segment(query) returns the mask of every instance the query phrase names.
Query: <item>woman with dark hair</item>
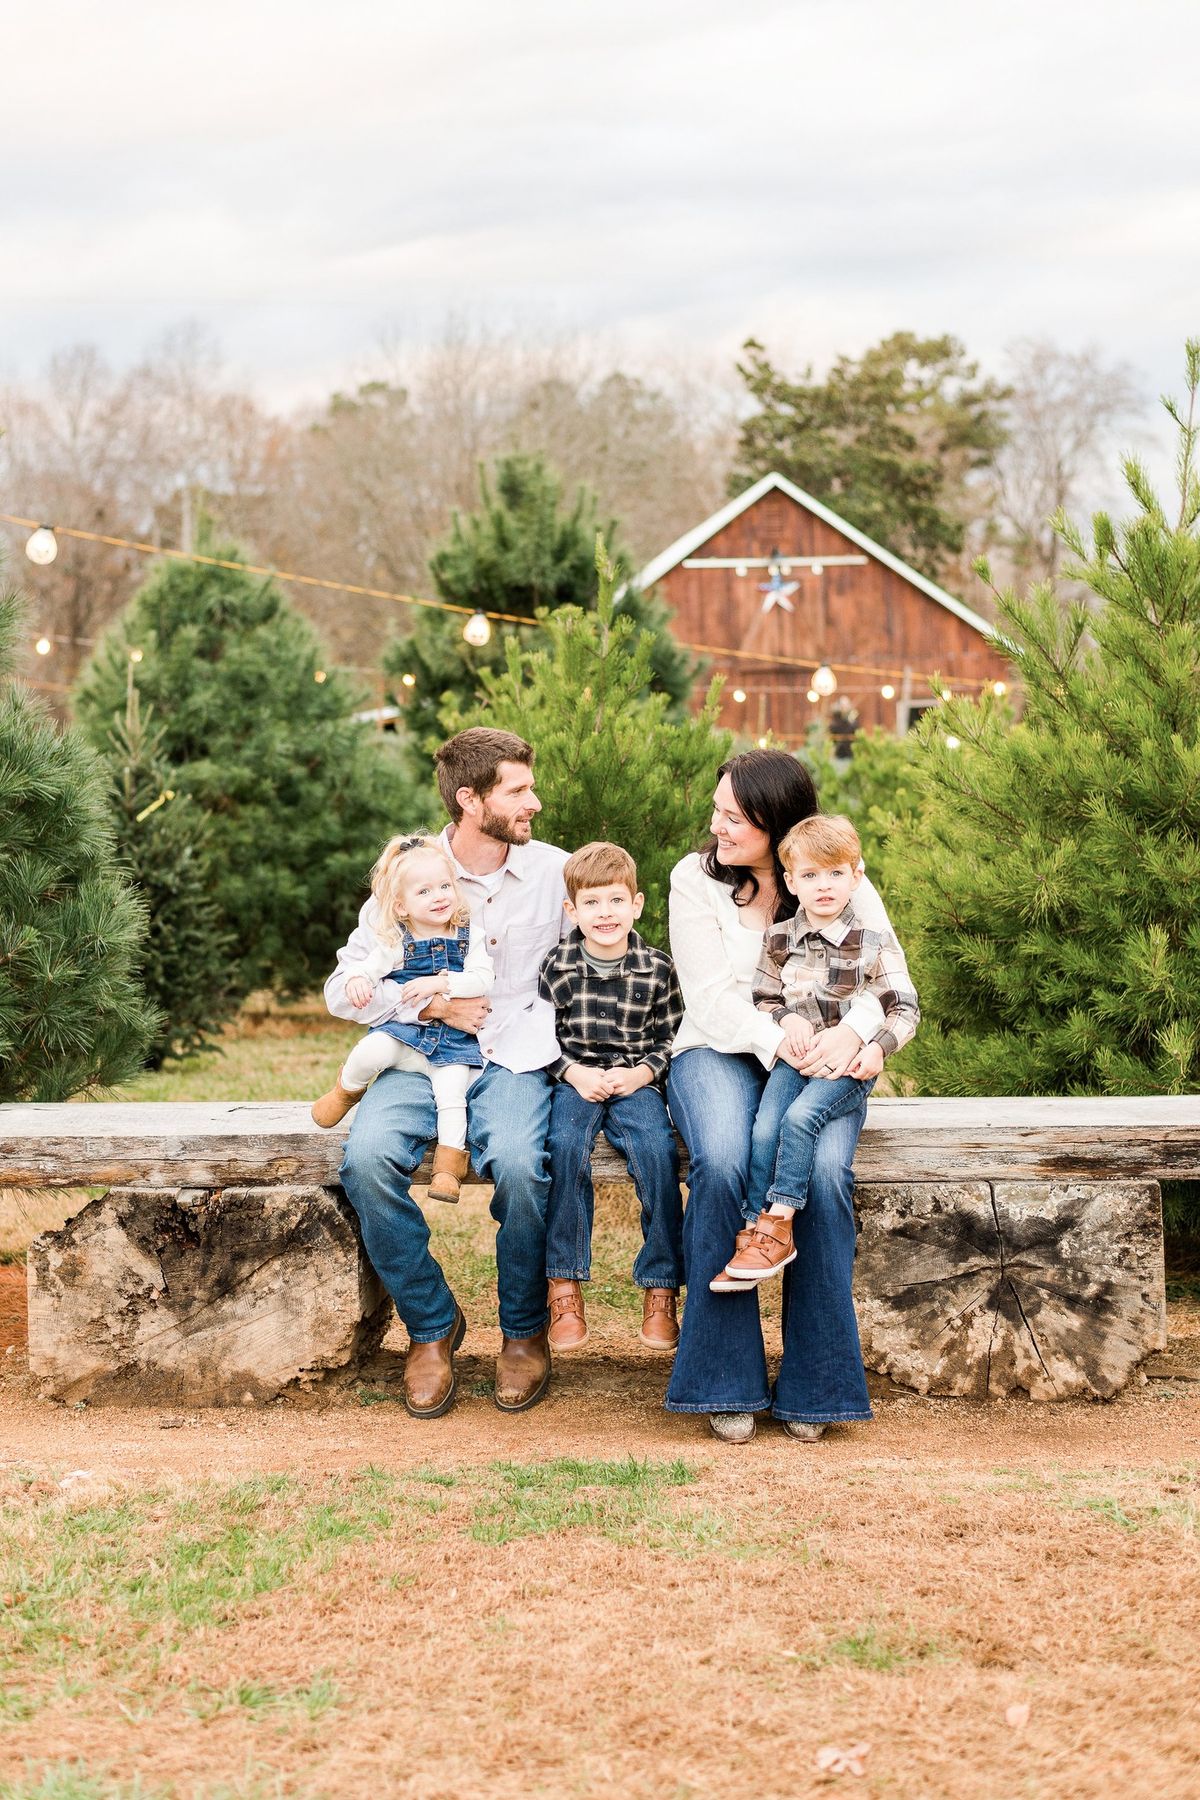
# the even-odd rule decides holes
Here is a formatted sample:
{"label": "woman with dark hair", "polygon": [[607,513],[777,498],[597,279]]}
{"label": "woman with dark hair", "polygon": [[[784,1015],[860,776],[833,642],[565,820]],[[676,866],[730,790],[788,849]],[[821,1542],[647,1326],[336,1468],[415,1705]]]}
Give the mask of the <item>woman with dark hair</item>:
{"label": "woman with dark hair", "polygon": [[[688,1300],[665,1406],[673,1411],[707,1413],[714,1433],[725,1441],[745,1442],[755,1434],[754,1413],[770,1409],[793,1437],[812,1442],[833,1422],[871,1418],[851,1292],[855,1239],[851,1163],[860,1119],[831,1120],[819,1137],[807,1205],[793,1220],[797,1256],[783,1276],[784,1353],[773,1393],[768,1380],[756,1290],[716,1295],[708,1290],[741,1226],[753,1123],[770,1067],[781,1057],[805,1074],[839,1077],[883,1019],[874,997],[862,997],[838,1025],[819,1032],[807,1052],[795,1052],[777,1023],[753,1005],[752,990],[764,929],[795,912],[797,903],[785,886],[777,847],[790,828],[819,809],[808,770],[786,751],[762,750],[736,756],[719,769],[709,845],[675,865],[670,891],[670,939],[686,1013],[674,1044],[667,1086],[671,1115],[690,1153],[689,1192],[683,1239]],[[865,878],[854,895],[856,911],[872,927],[888,923],[879,897]]]}

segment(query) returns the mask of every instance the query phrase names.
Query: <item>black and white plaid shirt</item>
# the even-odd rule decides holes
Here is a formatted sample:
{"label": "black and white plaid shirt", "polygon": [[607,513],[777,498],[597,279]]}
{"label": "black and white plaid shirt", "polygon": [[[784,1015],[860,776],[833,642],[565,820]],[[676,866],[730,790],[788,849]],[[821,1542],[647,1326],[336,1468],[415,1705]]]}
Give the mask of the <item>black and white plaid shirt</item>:
{"label": "black and white plaid shirt", "polygon": [[647,1065],[658,1082],[666,1074],[672,1043],[683,1015],[683,1003],[671,958],[666,953],[646,944],[636,931],[631,931],[628,951],[612,974],[599,975],[586,960],[581,933],[576,929],[547,954],[540,968],[539,993],[555,1007],[560,1056],[546,1071],[558,1081],[573,1063],[596,1067]]}

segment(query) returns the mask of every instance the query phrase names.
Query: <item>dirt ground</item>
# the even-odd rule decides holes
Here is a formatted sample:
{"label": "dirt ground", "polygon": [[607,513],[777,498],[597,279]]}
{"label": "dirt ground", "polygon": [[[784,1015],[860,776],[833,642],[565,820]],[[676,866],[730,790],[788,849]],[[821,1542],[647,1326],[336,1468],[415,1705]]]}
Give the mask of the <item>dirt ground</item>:
{"label": "dirt ground", "polygon": [[[157,1649],[151,1673],[81,1635],[70,1640],[59,1675],[0,1712],[0,1794],[122,1796],[136,1777],[145,1796],[474,1796],[791,1797],[840,1791],[877,1796],[1195,1797],[1200,1780],[1200,1306],[1174,1306],[1170,1349],[1113,1405],[968,1404],[919,1398],[875,1382],[876,1421],[804,1447],[765,1421],[749,1447],[720,1446],[697,1421],[663,1412],[664,1363],[636,1344],[627,1316],[597,1317],[587,1351],[559,1365],[547,1401],[525,1416],[500,1415],[489,1396],[496,1332],[480,1312],[460,1358],[461,1401],[442,1421],[412,1422],[397,1403],[402,1339],[395,1331],[370,1371],[261,1409],[195,1413],[53,1405],[37,1397],[20,1346],[22,1268],[0,1269],[0,1518],[13,1528],[151,1491],[160,1503],[263,1473],[292,1475],[296,1505],[368,1473],[410,1501],[373,1535]],[[633,1456],[655,1473],[654,1503],[620,1513],[614,1461]],[[570,1498],[551,1504],[535,1485],[548,1472]],[[69,1766],[96,1785],[52,1786]]]}

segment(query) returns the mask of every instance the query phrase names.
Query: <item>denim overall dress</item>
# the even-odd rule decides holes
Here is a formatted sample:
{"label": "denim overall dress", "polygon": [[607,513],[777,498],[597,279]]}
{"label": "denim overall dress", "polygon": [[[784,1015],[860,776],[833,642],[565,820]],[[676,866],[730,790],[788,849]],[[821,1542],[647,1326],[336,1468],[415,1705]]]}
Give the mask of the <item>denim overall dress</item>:
{"label": "denim overall dress", "polygon": [[[475,1068],[483,1068],[483,1057],[476,1037],[439,1021],[405,1023],[386,1021],[371,1028],[406,1044],[426,1057],[431,1066],[460,1065]],[[471,930],[465,925],[458,928],[454,935],[417,939],[405,928],[402,939],[403,964],[387,978],[402,985],[410,980],[447,971],[460,973],[464,970]]]}

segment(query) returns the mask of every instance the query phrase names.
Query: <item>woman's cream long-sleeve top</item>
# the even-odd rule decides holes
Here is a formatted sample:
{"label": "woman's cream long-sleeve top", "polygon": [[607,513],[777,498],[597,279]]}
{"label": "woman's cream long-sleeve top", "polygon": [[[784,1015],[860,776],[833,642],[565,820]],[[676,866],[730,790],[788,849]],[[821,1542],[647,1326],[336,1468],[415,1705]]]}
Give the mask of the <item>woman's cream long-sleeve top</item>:
{"label": "woman's cream long-sleeve top", "polygon": [[[752,989],[762,943],[762,931],[744,923],[744,912],[734,904],[732,888],[706,875],[698,852],[680,860],[672,872],[669,903],[670,945],[685,1005],[685,1015],[672,1047],[673,1056],[691,1048],[708,1047],[726,1054],[755,1054],[768,1069],[773,1065],[784,1034],[779,1024],[753,1004]],[[866,1042],[882,1026],[883,1012],[876,998],[865,994],[853,1003],[844,1020]],[[853,894],[853,907],[863,923],[874,928],[891,929],[881,898],[865,877]]]}

